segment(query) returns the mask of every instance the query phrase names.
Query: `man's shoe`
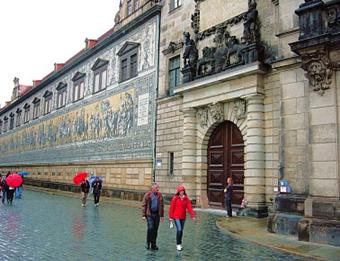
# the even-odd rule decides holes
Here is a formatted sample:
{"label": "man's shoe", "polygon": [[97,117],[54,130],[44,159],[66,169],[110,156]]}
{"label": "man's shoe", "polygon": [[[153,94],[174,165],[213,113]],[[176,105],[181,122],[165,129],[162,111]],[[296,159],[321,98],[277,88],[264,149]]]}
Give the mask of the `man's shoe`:
{"label": "man's shoe", "polygon": [[151,249],[157,251],[159,249],[157,245],[153,245],[152,247],[151,245]]}
{"label": "man's shoe", "polygon": [[178,246],[177,244],[177,249],[178,251],[182,251],[183,248],[182,247],[180,243]]}

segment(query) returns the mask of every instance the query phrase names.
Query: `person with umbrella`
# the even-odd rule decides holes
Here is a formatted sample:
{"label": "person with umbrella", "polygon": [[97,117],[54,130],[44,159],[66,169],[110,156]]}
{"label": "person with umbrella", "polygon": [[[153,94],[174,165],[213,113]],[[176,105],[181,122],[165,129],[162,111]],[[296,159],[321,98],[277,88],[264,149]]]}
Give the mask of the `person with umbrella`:
{"label": "person with umbrella", "polygon": [[85,178],[81,181],[81,185],[82,201],[82,206],[85,207],[86,205],[87,198],[89,191],[90,187],[89,180],[88,182],[87,178]]}
{"label": "person with umbrella", "polygon": [[99,200],[101,192],[102,186],[102,181],[99,177],[95,177],[95,178],[92,184],[94,199],[94,205],[97,206],[99,205]]}

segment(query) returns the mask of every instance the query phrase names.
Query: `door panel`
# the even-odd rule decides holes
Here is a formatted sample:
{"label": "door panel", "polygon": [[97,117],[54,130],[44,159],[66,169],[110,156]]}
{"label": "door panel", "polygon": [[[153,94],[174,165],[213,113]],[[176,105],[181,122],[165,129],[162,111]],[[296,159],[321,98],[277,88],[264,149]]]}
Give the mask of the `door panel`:
{"label": "door panel", "polygon": [[228,121],[223,123],[214,130],[209,141],[208,148],[208,193],[209,205],[216,207],[224,207],[224,193],[223,191],[226,185],[226,181],[228,177],[232,177],[234,181],[234,186],[232,203],[239,205],[241,204],[244,193],[244,144],[242,134],[236,125]]}

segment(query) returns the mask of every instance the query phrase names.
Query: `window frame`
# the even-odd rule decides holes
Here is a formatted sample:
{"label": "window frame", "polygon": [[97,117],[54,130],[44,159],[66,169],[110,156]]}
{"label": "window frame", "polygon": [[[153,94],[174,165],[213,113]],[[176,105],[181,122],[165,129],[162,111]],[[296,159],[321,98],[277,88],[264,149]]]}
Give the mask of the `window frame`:
{"label": "window frame", "polygon": [[39,98],[35,98],[32,103],[33,103],[33,120],[39,118],[40,116],[40,111],[41,109],[40,107],[41,103],[40,105],[40,100]]}
{"label": "window frame", "polygon": [[8,118],[9,117],[5,116],[4,119],[3,131],[4,133],[8,131]]}
{"label": "window frame", "polygon": [[168,176],[174,176],[174,152],[168,152],[168,172],[167,170]]}
{"label": "window frame", "polygon": [[26,104],[25,103],[24,110],[24,124],[30,121],[30,105]]}
{"label": "window frame", "polygon": [[[72,96],[72,101],[75,102],[80,100],[84,98],[85,88],[85,78],[86,74],[85,73],[77,72],[72,79],[73,83]],[[76,94],[77,92],[77,96],[76,98]],[[84,87],[81,87],[82,86]]]}
{"label": "window frame", "polygon": [[14,129],[14,125],[15,117],[14,119],[15,114],[13,113],[11,113],[9,119],[9,123],[10,121],[9,126],[9,130],[10,130]]}
{"label": "window frame", "polygon": [[3,121],[1,119],[0,121],[0,134],[2,134],[3,125]]}
{"label": "window frame", "polygon": [[173,10],[177,9],[182,6],[182,0],[170,0],[169,7],[169,12],[173,11]]}
{"label": "window frame", "polygon": [[[121,48],[124,50],[118,53],[120,62],[119,71],[119,83],[126,81],[138,76],[138,66],[139,44],[134,43],[132,47],[133,48],[125,48],[128,50],[124,51],[125,47]],[[123,46],[128,47],[129,43],[128,43]],[[136,58],[134,62],[133,57],[137,57]],[[126,70],[125,69],[125,60],[126,62]],[[125,76],[124,72],[127,71]]]}
{"label": "window frame", "polygon": [[21,126],[21,122],[22,110],[21,109],[17,109],[16,114],[16,127],[17,127]]}
{"label": "window frame", "polygon": [[[97,60],[92,67],[93,75],[93,79],[92,94],[95,94],[102,91],[106,89],[108,85],[108,66],[109,62],[110,61],[99,58]],[[105,81],[103,81],[103,75],[105,71]],[[98,77],[98,86],[96,86],[96,85],[97,75]]]}
{"label": "window frame", "polygon": [[44,115],[51,113],[52,109],[52,101],[53,93],[48,91],[46,91],[43,97],[44,97],[44,104],[43,111]]}
{"label": "window frame", "polygon": [[62,82],[60,82],[57,87],[56,89],[57,91],[57,107],[56,105],[57,109],[59,109],[65,107],[67,102],[67,84]]}
{"label": "window frame", "polygon": [[[181,76],[180,72],[181,66],[180,61],[181,63],[181,59],[180,55],[176,55],[178,56],[171,57],[169,60],[168,65],[168,95],[172,97],[173,93],[175,87],[181,84]],[[175,84],[173,87],[171,84],[171,76],[174,71],[175,77]],[[178,64],[177,66],[172,67],[171,65],[172,61],[175,61],[175,59],[177,60]]]}

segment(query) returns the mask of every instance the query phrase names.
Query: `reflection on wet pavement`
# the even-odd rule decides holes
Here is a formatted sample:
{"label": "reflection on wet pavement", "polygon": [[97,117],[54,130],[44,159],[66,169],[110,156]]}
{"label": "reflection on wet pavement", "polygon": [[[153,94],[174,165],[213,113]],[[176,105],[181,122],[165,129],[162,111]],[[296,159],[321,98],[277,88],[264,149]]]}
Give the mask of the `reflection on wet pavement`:
{"label": "reflection on wet pavement", "polygon": [[146,225],[140,216],[140,209],[108,203],[103,203],[98,207],[94,207],[90,200],[86,208],[82,208],[80,199],[46,194],[38,192],[26,191],[24,199],[14,201],[12,206],[0,205],[0,260],[119,260],[215,260],[305,260],[295,256],[250,244],[225,234],[216,227],[216,217],[200,212],[196,221],[187,220],[184,232],[183,244],[184,250],[180,252],[176,252],[175,229],[170,229],[167,220],[160,225],[158,240],[159,251],[153,252],[145,249]]}

